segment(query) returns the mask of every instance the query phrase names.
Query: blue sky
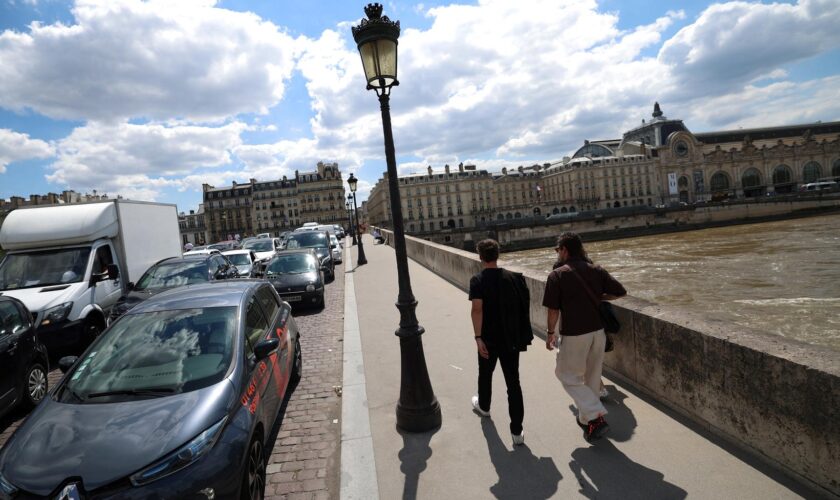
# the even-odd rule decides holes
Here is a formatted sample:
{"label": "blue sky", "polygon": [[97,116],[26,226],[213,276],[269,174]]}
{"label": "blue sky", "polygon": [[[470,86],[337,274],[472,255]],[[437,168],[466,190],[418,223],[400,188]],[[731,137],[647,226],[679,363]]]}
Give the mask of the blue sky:
{"label": "blue sky", "polygon": [[[254,178],[265,180],[313,169],[318,160],[333,161],[361,179],[361,199],[385,171],[381,124],[376,96],[366,91],[350,27],[362,18],[364,2],[331,1],[161,0],[0,0],[0,198],[70,189],[176,203],[181,211],[198,207],[202,182],[219,186]],[[385,14],[401,22],[399,87],[392,94],[394,133],[400,171],[408,173],[465,162],[492,170],[557,160],[574,151],[586,139],[614,138],[649,116],[654,101],[659,101],[668,117],[681,119],[694,131],[839,120],[840,112],[840,35],[835,27],[840,5],[836,0],[734,2],[682,1],[677,7],[652,0],[475,0],[459,2],[384,1]]]}

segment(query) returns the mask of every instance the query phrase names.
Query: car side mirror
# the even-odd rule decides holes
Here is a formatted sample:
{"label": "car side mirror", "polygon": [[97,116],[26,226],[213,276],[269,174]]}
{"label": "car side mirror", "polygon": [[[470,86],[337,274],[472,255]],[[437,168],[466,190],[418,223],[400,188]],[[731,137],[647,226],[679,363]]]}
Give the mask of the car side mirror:
{"label": "car side mirror", "polygon": [[254,348],[254,352],[256,360],[259,361],[266,358],[271,354],[276,351],[279,346],[280,340],[276,338],[266,339],[259,341]]}
{"label": "car side mirror", "polygon": [[336,245],[335,244],[331,244],[330,247],[332,249],[336,248]]}
{"label": "car side mirror", "polygon": [[135,283],[133,282],[128,282],[126,285],[127,292],[128,291],[130,291],[134,289],[135,285]]}
{"label": "car side mirror", "polygon": [[58,365],[62,373],[66,374],[70,369],[75,364],[79,357],[76,356],[66,356],[59,359]]}

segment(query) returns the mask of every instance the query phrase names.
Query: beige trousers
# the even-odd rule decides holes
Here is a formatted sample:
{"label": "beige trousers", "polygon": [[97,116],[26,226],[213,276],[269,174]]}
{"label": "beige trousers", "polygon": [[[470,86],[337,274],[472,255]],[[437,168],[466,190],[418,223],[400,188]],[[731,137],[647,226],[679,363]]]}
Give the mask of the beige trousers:
{"label": "beige trousers", "polygon": [[577,336],[560,336],[559,343],[559,348],[556,359],[555,375],[561,382],[564,388],[572,398],[578,410],[578,419],[582,424],[608,413],[599,398],[599,394],[606,338],[605,331],[600,330]]}

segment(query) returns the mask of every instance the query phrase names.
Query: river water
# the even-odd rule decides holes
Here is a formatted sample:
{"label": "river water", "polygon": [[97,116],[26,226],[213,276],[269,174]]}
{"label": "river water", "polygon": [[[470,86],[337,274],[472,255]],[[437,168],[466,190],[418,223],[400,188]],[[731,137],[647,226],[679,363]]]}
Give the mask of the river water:
{"label": "river water", "polygon": [[[659,303],[683,307],[705,316],[840,350],[840,214],[807,218],[709,229],[584,244],[589,256],[621,281],[631,295]],[[507,263],[548,273],[555,258],[554,248],[504,253],[501,258],[502,265]]]}

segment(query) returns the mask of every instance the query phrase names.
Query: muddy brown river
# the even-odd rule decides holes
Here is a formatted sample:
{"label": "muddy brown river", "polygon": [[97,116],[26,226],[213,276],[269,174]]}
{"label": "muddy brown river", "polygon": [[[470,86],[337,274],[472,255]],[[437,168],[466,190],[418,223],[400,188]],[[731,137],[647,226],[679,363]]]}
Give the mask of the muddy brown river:
{"label": "muddy brown river", "polygon": [[[737,324],[840,350],[840,214],[808,218],[719,228],[584,244],[590,257],[608,270],[624,284],[629,294],[659,303],[687,308],[711,318],[731,321]],[[553,248],[504,253],[501,261],[548,273],[555,258]]]}

